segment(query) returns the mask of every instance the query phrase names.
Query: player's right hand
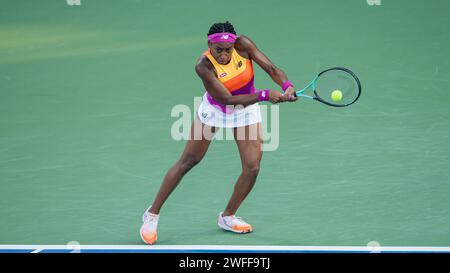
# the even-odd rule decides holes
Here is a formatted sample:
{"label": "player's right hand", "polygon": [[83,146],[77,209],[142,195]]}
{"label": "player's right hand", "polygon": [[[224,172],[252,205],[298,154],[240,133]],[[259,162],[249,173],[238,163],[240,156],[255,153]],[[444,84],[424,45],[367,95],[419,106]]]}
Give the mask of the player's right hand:
{"label": "player's right hand", "polygon": [[272,90],[270,90],[269,95],[269,101],[273,104],[289,101],[289,96],[285,96],[278,91]]}

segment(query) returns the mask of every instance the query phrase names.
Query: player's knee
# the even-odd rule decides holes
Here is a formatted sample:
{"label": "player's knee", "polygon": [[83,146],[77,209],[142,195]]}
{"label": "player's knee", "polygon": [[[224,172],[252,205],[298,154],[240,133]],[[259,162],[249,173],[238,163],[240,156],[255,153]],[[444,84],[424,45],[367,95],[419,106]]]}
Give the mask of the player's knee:
{"label": "player's knee", "polygon": [[183,173],[187,172],[200,162],[202,160],[198,156],[191,154],[183,156],[180,160],[179,163],[181,170]]}
{"label": "player's knee", "polygon": [[258,176],[260,168],[260,166],[259,162],[257,163],[246,164],[244,168],[243,169],[243,173],[251,177],[255,177],[256,178]]}

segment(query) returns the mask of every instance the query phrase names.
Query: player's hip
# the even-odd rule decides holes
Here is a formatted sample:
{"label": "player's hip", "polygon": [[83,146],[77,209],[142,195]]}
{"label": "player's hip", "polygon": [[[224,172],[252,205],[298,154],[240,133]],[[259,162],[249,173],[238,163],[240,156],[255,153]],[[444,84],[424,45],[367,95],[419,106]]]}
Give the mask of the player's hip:
{"label": "player's hip", "polygon": [[202,123],[212,127],[225,128],[233,128],[246,126],[261,122],[261,116],[260,107],[258,103],[253,104],[246,107],[240,106],[227,106],[226,113],[218,106],[211,104],[208,100],[205,94],[197,112],[198,117]]}

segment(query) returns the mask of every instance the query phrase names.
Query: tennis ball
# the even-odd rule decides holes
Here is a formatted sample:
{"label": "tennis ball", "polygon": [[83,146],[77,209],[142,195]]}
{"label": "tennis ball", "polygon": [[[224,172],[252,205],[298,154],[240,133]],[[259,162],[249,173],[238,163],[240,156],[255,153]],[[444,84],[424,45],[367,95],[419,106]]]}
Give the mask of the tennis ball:
{"label": "tennis ball", "polygon": [[331,96],[332,100],[337,102],[338,101],[342,100],[342,96],[343,96],[341,91],[339,90],[334,90],[331,94]]}

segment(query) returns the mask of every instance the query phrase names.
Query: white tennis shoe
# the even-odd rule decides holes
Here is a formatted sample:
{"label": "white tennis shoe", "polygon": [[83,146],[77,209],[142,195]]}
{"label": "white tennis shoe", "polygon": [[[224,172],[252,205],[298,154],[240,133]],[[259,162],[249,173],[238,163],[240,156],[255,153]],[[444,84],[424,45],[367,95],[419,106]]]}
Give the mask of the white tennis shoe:
{"label": "white tennis shoe", "polygon": [[140,235],[142,239],[145,243],[150,245],[154,243],[157,239],[157,227],[159,218],[159,214],[156,214],[150,213],[147,208],[142,217],[142,221],[143,223],[140,230]]}
{"label": "white tennis shoe", "polygon": [[241,217],[237,217],[234,215],[226,216],[222,216],[223,212],[222,211],[219,215],[218,220],[218,226],[223,229],[229,231],[236,233],[248,233],[252,232],[252,226],[244,221]]}

